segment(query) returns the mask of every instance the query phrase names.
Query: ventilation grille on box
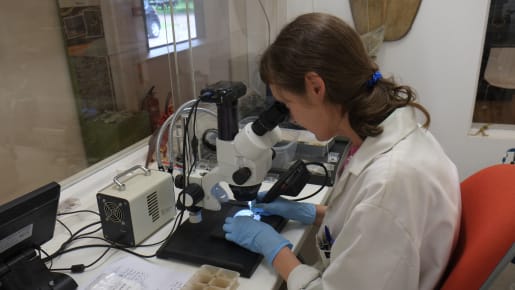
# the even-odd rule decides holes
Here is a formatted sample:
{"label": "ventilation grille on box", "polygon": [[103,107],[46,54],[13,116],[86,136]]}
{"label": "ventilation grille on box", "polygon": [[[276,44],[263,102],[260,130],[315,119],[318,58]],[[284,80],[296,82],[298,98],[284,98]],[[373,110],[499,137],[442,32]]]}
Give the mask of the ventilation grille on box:
{"label": "ventilation grille on box", "polygon": [[151,216],[152,220],[152,222],[154,222],[159,219],[160,215],[159,214],[159,207],[157,195],[157,192],[154,192],[147,196],[147,203],[149,216]]}
{"label": "ventilation grille on box", "polygon": [[103,205],[105,217],[106,221],[109,221],[115,223],[122,223],[124,219],[122,210],[120,204],[113,202],[105,201],[104,199]]}

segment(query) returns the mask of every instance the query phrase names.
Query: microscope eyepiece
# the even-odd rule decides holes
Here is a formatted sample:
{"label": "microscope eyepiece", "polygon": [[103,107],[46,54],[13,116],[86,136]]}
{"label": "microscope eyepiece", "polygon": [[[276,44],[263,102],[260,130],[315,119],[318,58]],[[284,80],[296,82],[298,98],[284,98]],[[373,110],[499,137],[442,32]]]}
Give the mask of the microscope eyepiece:
{"label": "microscope eyepiece", "polygon": [[289,111],[287,107],[282,103],[275,101],[272,106],[262,113],[260,115],[256,121],[252,125],[252,129],[255,134],[259,136],[263,136],[267,132],[272,130],[280,123],[286,120],[289,115]]}

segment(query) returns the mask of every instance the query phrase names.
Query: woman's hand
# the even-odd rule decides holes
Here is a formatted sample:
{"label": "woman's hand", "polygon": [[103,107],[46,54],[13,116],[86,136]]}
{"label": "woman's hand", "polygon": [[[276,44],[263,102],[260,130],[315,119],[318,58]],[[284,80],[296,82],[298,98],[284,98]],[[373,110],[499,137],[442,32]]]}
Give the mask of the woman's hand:
{"label": "woman's hand", "polygon": [[263,222],[258,221],[248,216],[240,216],[236,217],[227,217],[222,229],[226,232],[225,238],[253,252],[262,254],[270,265],[274,259],[281,249],[285,247],[292,248],[292,244],[282,236],[271,226]]}
{"label": "woman's hand", "polygon": [[287,219],[295,220],[307,225],[312,225],[315,221],[317,212],[315,204],[310,203],[298,202],[285,199],[281,197],[276,198],[275,200],[269,203],[258,203],[263,198],[265,193],[259,193],[258,197],[257,202],[253,207],[254,213],[262,215],[276,215],[281,216]]}

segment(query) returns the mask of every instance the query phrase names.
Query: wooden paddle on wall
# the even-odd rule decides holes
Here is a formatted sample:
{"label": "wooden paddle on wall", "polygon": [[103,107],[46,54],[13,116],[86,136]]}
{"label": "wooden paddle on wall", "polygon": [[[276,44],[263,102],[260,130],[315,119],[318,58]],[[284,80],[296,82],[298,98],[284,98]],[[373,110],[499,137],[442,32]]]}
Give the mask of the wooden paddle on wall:
{"label": "wooden paddle on wall", "polygon": [[349,0],[356,30],[361,34],[367,33],[384,25],[384,41],[390,41],[399,40],[407,34],[412,25],[422,0]]}

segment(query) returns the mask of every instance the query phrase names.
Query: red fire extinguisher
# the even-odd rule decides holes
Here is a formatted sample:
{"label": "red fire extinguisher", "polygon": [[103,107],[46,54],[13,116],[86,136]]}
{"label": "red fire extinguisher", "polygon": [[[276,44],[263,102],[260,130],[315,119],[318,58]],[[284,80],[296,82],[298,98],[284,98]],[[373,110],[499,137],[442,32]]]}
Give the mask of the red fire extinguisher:
{"label": "red fire extinguisher", "polygon": [[148,111],[150,123],[152,131],[153,132],[159,127],[159,123],[160,121],[161,115],[159,107],[159,101],[155,96],[155,91],[154,93],[155,86],[152,86],[147,93],[144,98],[142,104],[142,110]]}

